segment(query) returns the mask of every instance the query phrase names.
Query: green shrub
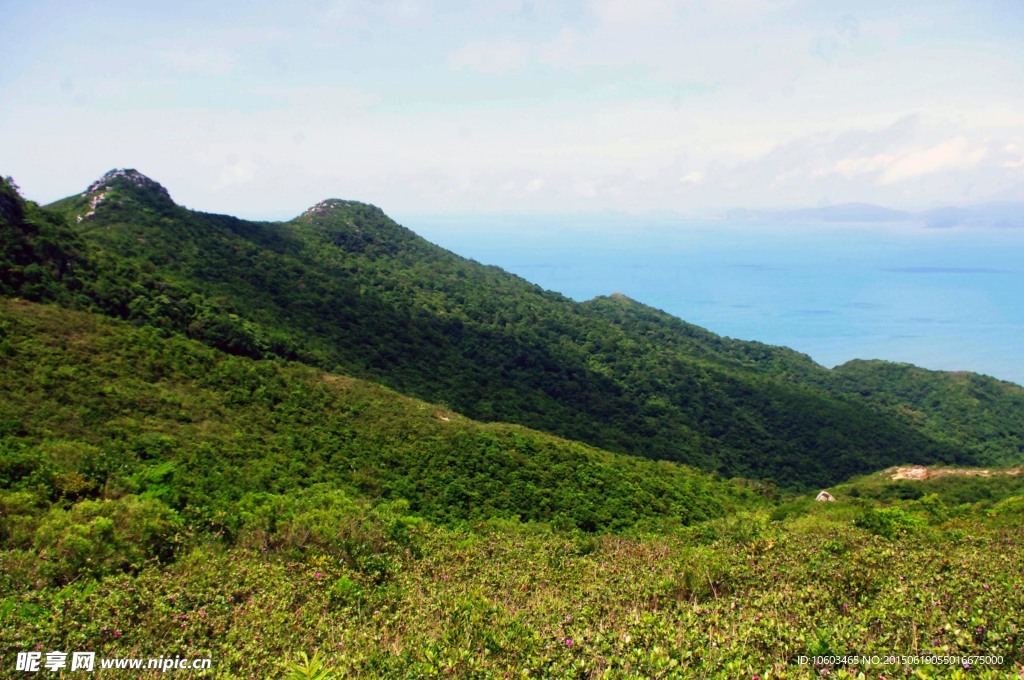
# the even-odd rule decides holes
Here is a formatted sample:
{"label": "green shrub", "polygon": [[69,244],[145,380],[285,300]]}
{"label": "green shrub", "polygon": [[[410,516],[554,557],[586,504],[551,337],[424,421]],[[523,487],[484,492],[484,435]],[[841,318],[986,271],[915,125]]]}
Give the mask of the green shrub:
{"label": "green shrub", "polygon": [[35,531],[34,544],[39,557],[41,574],[55,582],[67,582],[83,574],[100,576],[122,571],[137,571],[150,559],[165,561],[171,560],[183,526],[176,513],[158,500],[128,496],[115,500],[85,500],[66,510],[54,505]]}
{"label": "green shrub", "polygon": [[923,517],[908,512],[898,507],[887,507],[883,508],[873,508],[869,510],[855,521],[856,525],[873,533],[887,538],[891,538],[912,532],[926,526],[927,522]]}
{"label": "green shrub", "polygon": [[36,524],[36,517],[42,504],[40,499],[36,494],[26,491],[6,491],[0,490],[0,541],[11,547],[17,547],[26,548],[31,546],[32,538]]}
{"label": "green shrub", "polygon": [[1024,517],[1024,496],[1019,495],[1007,498],[1001,501],[991,508],[987,513],[989,517],[1009,520],[1011,524],[1019,524],[1021,517]]}

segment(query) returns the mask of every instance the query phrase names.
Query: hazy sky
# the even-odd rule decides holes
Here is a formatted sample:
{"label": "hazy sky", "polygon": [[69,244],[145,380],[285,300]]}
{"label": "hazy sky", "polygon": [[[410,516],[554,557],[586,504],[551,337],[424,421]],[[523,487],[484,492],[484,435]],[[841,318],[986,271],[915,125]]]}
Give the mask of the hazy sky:
{"label": "hazy sky", "polygon": [[777,207],[863,201],[910,209],[997,199],[1024,199],[1024,6],[1020,0],[833,2],[817,0],[588,0],[577,2],[481,1],[477,2],[324,0],[315,2],[69,2],[0,0],[0,173],[13,175],[27,196],[43,203],[83,189],[108,168],[134,167],[164,184],[178,202],[198,209],[248,216],[290,218],[325,196],[366,200],[394,212],[657,210],[699,211],[735,207]]}

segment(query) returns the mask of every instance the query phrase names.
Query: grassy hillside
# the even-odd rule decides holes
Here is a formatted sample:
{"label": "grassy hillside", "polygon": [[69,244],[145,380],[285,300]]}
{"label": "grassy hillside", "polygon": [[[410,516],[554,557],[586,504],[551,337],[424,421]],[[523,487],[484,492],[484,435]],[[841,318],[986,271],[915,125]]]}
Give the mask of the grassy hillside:
{"label": "grassy hillside", "polygon": [[[905,462],[970,464],[982,461],[973,430],[964,429],[968,444],[940,436],[910,420],[831,387],[828,372],[801,355],[784,349],[726,340],[622,297],[579,304],[496,269],[465,260],[430,244],[388,219],[378,208],[349,201],[325,200],[289,223],[258,223],[190,211],[175,205],[161,186],[133,172],[122,172],[103,179],[88,191],[52,206],[73,222],[94,251],[136,270],[153,282],[137,296],[133,285],[117,315],[180,330],[223,349],[250,356],[282,356],[380,382],[400,392],[447,405],[476,419],[515,422],[618,452],[683,462],[726,474],[772,479],[784,487],[824,485],[854,474]],[[987,447],[983,462],[1020,458],[1019,448],[1009,439]],[[1012,409],[995,417],[1017,429],[1024,417]]]}
{"label": "grassy hillside", "polygon": [[[355,506],[310,507],[298,519],[286,518],[278,528],[240,535],[229,547],[210,530],[177,547],[173,562],[142,562],[137,569],[76,578],[65,586],[39,584],[40,554],[8,549],[0,551],[0,635],[16,649],[93,649],[99,658],[174,656],[212,660],[211,670],[193,677],[301,679],[310,666],[297,656],[300,650],[321,666],[319,678],[489,678],[493,677],[781,679],[831,677],[1009,678],[1024,671],[1021,625],[1024,539],[1019,522],[1020,495],[986,513],[937,518],[933,504],[905,500],[892,506],[847,502],[811,504],[800,513],[775,522],[760,514],[731,517],[660,535],[593,537],[495,521],[469,529],[437,528],[384,506],[371,511]],[[100,672],[99,678],[133,677],[127,672]],[[66,556],[42,553],[57,568]]]}

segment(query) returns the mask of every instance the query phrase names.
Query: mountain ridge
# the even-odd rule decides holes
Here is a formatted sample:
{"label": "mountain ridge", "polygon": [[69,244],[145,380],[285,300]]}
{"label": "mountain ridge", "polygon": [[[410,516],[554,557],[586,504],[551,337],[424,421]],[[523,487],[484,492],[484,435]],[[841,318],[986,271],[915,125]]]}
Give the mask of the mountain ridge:
{"label": "mountain ridge", "polygon": [[[405,394],[448,405],[476,419],[511,421],[617,452],[683,462],[732,476],[769,477],[786,486],[815,486],[895,464],[957,463],[992,464],[1022,456],[1009,438],[990,446],[970,431],[958,439],[935,417],[922,424],[900,415],[899,404],[859,397],[858,376],[836,384],[830,372],[794,350],[726,339],[635,301],[608,296],[580,304],[497,269],[462,258],[427,242],[390,219],[379,208],[355,201],[323,200],[289,222],[261,223],[148,202],[145,187],[118,177],[122,199],[102,203],[88,225],[76,224],[83,247],[129,269],[113,311],[122,318],[182,332],[227,351],[253,356],[279,356],[373,380]],[[1001,405],[995,421],[1009,433],[1021,431],[1020,418]],[[51,204],[73,221],[80,195]],[[129,280],[150,277],[143,295]],[[980,401],[970,407],[988,413],[992,407]],[[992,392],[999,405],[1012,398]]]}

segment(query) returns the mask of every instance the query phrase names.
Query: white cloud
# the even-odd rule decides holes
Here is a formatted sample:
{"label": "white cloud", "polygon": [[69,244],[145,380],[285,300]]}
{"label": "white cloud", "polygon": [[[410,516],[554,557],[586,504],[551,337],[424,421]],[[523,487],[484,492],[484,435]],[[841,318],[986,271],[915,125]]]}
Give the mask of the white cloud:
{"label": "white cloud", "polygon": [[[1006,86],[1024,78],[1021,44],[996,33],[981,42],[979,26],[954,26],[892,3],[840,6],[801,0],[580,0],[570,3],[504,0],[482,3],[454,3],[420,0],[315,0],[303,11],[290,6],[236,16],[227,10],[189,17],[190,7],[171,10],[176,21],[111,24],[111,16],[72,8],[54,15],[55,29],[37,33],[6,64],[5,105],[0,112],[0,141],[9,169],[27,187],[37,180],[52,199],[69,192],[52,168],[77,168],[71,191],[113,166],[143,167],[191,205],[217,211],[302,208],[329,194],[380,202],[385,209],[625,209],[794,205],[857,200],[903,206],[1000,195],[1024,185],[1024,91]],[[114,46],[104,36],[117,29],[123,40]],[[212,83],[198,76],[231,78]]]}
{"label": "white cloud", "polygon": [[449,55],[449,65],[456,69],[464,69],[489,74],[501,75],[517,70],[527,64],[531,57],[531,47],[508,38],[502,38],[495,41],[477,40],[469,43]]}
{"label": "white cloud", "polygon": [[229,189],[247,185],[251,183],[256,179],[257,165],[251,160],[241,161],[235,158],[229,158],[227,162],[221,167],[217,180],[212,188],[214,192],[220,192]]}
{"label": "white cloud", "polygon": [[1024,155],[1021,155],[1022,145],[1014,143],[1010,143],[1005,145],[999,150],[1002,154],[1004,159],[1000,164],[1001,167],[1009,169],[1024,168]]}
{"label": "white cloud", "polygon": [[238,61],[237,56],[234,52],[221,48],[198,48],[185,50],[162,51],[157,54],[158,59],[180,72],[191,75],[212,76],[228,76],[235,70]]}
{"label": "white cloud", "polygon": [[674,13],[675,7],[680,3],[669,0],[594,0],[591,5],[593,11],[602,23],[617,27],[628,25],[646,24],[667,19]]}
{"label": "white cloud", "polygon": [[862,175],[879,173],[889,167],[895,161],[895,156],[887,153],[882,153],[871,156],[864,156],[839,159],[831,169],[816,174],[823,175],[831,173],[836,173],[848,179]]}
{"label": "white cloud", "polygon": [[423,2],[415,0],[331,0],[320,8],[318,14],[321,19],[338,25],[356,28],[363,28],[380,19],[400,22],[415,19],[428,11]]}
{"label": "white cloud", "polygon": [[303,117],[307,119],[327,118],[332,119],[339,115],[354,115],[364,113],[381,101],[380,96],[362,89],[345,85],[304,85],[302,86],[273,86],[255,87],[247,90],[252,94],[267,98],[272,104],[276,100],[280,104],[269,108],[282,108],[304,112]]}
{"label": "white cloud", "polygon": [[973,145],[964,136],[959,136],[924,149],[914,150],[900,157],[888,167],[880,180],[884,183],[894,183],[942,171],[970,168],[977,165],[986,155],[986,149],[982,146]]}
{"label": "white cloud", "polygon": [[548,41],[540,43],[535,50],[537,60],[549,66],[562,66],[569,65],[581,42],[581,36],[576,30],[569,28],[564,28],[558,34]]}
{"label": "white cloud", "polygon": [[573,28],[563,28],[555,35],[546,39],[533,41],[519,40],[506,36],[490,40],[474,40],[449,54],[448,63],[451,68],[458,70],[462,69],[496,75],[506,75],[520,70],[532,64],[541,64],[558,69],[570,69],[576,66],[579,47],[588,39]]}

